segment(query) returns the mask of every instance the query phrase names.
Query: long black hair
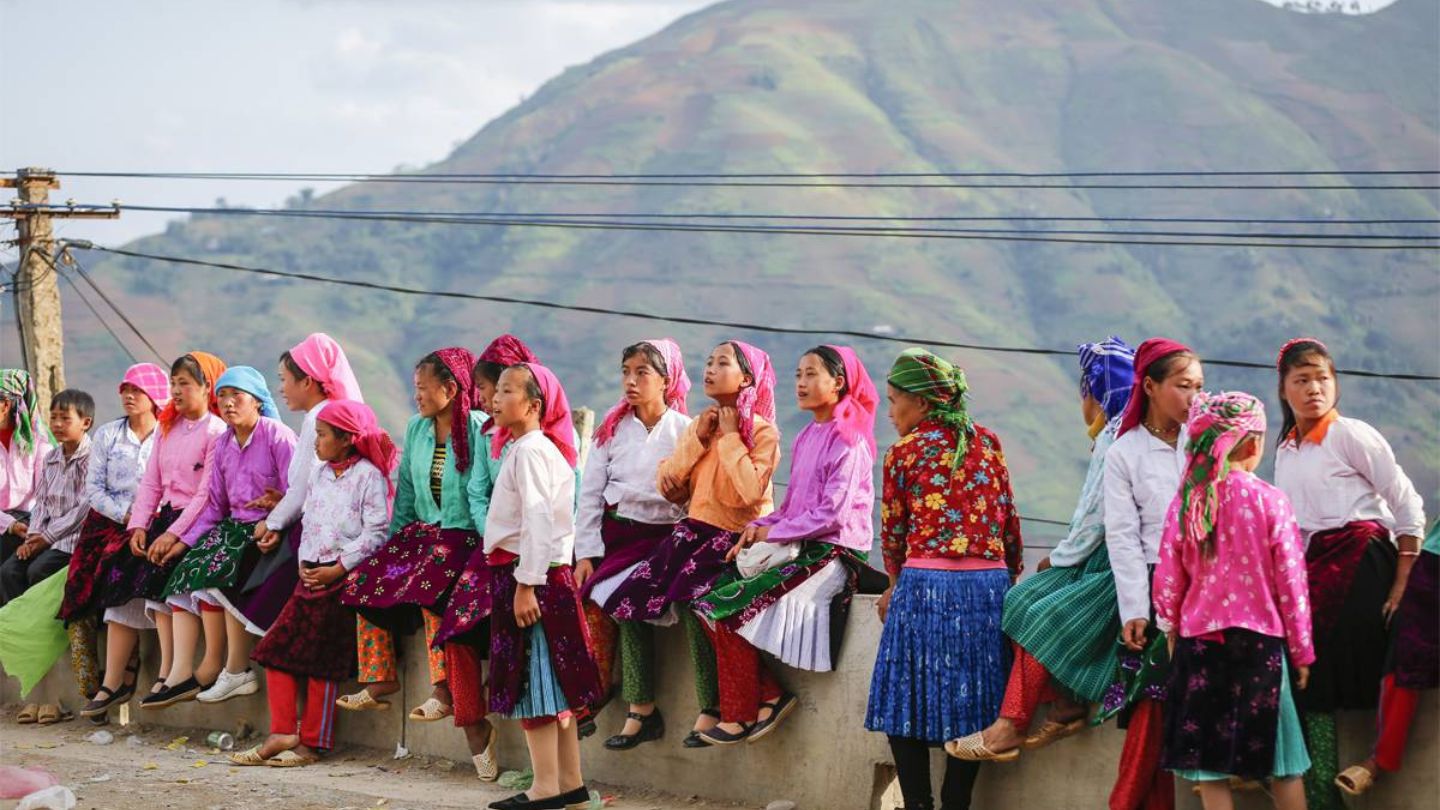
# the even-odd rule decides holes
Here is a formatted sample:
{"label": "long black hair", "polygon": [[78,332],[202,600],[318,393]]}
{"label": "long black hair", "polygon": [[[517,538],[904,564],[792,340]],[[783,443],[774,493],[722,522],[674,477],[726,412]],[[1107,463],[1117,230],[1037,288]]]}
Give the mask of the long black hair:
{"label": "long black hair", "polygon": [[818,345],[806,351],[804,355],[812,355],[818,358],[829,374],[833,377],[844,381],[837,392],[837,398],[842,398],[849,392],[849,382],[846,377],[844,360],[836,350],[826,345]]}
{"label": "long black hair", "polygon": [[1285,395],[1285,381],[1290,371],[1302,366],[1323,364],[1328,366],[1332,377],[1336,377],[1335,383],[1336,397],[1334,405],[1338,406],[1340,393],[1338,377],[1335,373],[1335,366],[1333,358],[1326,347],[1322,343],[1312,340],[1300,340],[1286,347],[1280,356],[1277,364],[1278,370],[1278,394],[1282,415],[1282,427],[1277,440],[1277,447],[1281,445],[1297,426],[1296,416]]}

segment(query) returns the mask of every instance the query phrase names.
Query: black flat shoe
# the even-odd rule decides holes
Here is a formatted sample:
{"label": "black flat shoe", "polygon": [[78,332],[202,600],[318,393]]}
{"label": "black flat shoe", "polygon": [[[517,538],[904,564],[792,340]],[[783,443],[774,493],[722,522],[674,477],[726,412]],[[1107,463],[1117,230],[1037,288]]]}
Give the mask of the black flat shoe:
{"label": "black flat shoe", "polygon": [[701,737],[701,732],[692,730],[682,741],[682,747],[689,749],[697,749],[711,747],[711,744]]}
{"label": "black flat shoe", "polygon": [[658,740],[663,737],[665,728],[663,718],[660,711],[657,707],[648,715],[644,715],[634,712],[627,712],[627,718],[638,721],[640,725],[639,731],[633,735],[617,734],[610,737],[604,742],[605,749],[618,751],[632,749],[645,742]]}
{"label": "black flat shoe", "polygon": [[555,796],[544,799],[530,800],[523,792],[505,799],[488,804],[489,810],[569,810],[563,796]]}
{"label": "black flat shoe", "polygon": [[582,784],[581,786],[573,790],[563,794],[559,797],[564,804],[565,810],[587,810],[590,806],[590,790]]}
{"label": "black flat shoe", "polygon": [[703,732],[698,732],[698,737],[703,741],[711,745],[722,746],[735,745],[745,741],[754,731],[756,724],[739,723],[741,731],[737,733],[729,733],[718,726]]}
{"label": "black flat shoe", "polygon": [[102,685],[88,703],[77,712],[81,717],[92,718],[105,715],[111,708],[125,701],[129,697],[124,687],[117,691],[113,691]]}
{"label": "black flat shoe", "polygon": [[171,687],[164,688],[141,700],[140,707],[146,709],[162,709],[178,703],[192,700],[202,691],[209,687],[201,684],[193,676]]}
{"label": "black flat shoe", "polygon": [[761,704],[762,708],[771,708],[771,715],[764,720],[757,722],[749,735],[749,742],[756,742],[775,730],[779,725],[798,705],[798,699],[796,695],[786,692],[778,700]]}

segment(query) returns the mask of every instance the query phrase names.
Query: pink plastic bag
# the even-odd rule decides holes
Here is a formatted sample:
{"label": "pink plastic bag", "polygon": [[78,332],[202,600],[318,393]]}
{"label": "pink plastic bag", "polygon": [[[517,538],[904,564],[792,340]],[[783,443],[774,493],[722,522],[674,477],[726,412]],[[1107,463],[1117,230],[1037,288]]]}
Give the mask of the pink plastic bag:
{"label": "pink plastic bag", "polygon": [[40,790],[59,784],[59,780],[50,772],[37,768],[26,768],[4,765],[0,765],[0,799],[11,799],[23,797]]}

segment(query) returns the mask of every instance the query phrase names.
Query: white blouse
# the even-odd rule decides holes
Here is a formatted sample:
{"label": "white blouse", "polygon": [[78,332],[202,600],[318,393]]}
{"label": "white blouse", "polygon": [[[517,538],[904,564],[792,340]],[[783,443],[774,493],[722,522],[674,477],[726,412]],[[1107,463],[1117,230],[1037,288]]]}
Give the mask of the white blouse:
{"label": "white blouse", "polygon": [[1375,520],[1389,527],[1394,535],[1423,536],[1426,522],[1422,498],[1396,461],[1391,446],[1376,429],[1364,421],[1340,416],[1328,425],[1319,443],[1307,439],[1283,442],[1277,450],[1275,464],[1275,482],[1289,497],[1306,541],[1315,532],[1336,529],[1354,521]]}
{"label": "white blouse", "polygon": [[518,583],[537,586],[546,584],[549,567],[556,565],[569,565],[573,559],[575,536],[573,507],[575,496],[575,473],[559,450],[540,430],[534,430],[510,443],[492,491],[484,532],[484,550],[488,554],[500,549],[519,556],[515,577]]}
{"label": "white blouse", "polygon": [[673,453],[677,443],[691,421],[689,417],[669,408],[650,432],[633,414],[621,422],[609,442],[601,446],[592,445],[582,479],[577,513],[575,546],[577,559],[602,558],[605,552],[601,531],[603,517],[608,505],[615,505],[617,514],[629,520],[651,524],[673,524],[686,517],[684,508],[666,500],[657,490],[656,479],[660,462]]}
{"label": "white blouse", "polygon": [[1104,517],[1105,537],[1116,587],[1121,623],[1149,618],[1151,600],[1149,566],[1158,563],[1160,542],[1168,509],[1178,491],[1185,464],[1184,446],[1187,438],[1183,428],[1174,448],[1154,436],[1141,425],[1129,431],[1112,443],[1104,459]]}
{"label": "white blouse", "polygon": [[281,500],[272,510],[266,519],[267,528],[278,531],[288,528],[300,518],[310,480],[315,471],[324,464],[318,457],[315,450],[318,417],[330,400],[323,400],[304,414],[295,449],[290,461],[287,479],[289,485]]}
{"label": "white blouse", "polygon": [[369,460],[361,459],[337,478],[333,468],[323,463],[314,470],[308,483],[299,556],[302,561],[330,563],[338,560],[348,570],[353,570],[386,543],[389,523],[389,499],[387,479]]}

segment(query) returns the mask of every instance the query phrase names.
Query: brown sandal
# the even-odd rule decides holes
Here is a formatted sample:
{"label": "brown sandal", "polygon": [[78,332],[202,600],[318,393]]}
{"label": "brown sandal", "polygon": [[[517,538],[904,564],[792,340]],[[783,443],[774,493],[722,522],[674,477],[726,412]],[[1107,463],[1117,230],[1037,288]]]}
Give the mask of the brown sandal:
{"label": "brown sandal", "polygon": [[1355,765],[1347,768],[1335,778],[1334,784],[1347,794],[1353,796],[1360,796],[1375,784],[1375,775],[1368,769],[1360,765]]}
{"label": "brown sandal", "polygon": [[24,725],[35,724],[38,718],[39,708],[38,704],[27,704],[21,709],[16,718],[18,724]]}
{"label": "brown sandal", "polygon": [[68,720],[73,719],[73,714],[65,711],[62,706],[55,704],[45,704],[40,707],[36,721],[38,725],[50,725]]}
{"label": "brown sandal", "polygon": [[1026,737],[1021,747],[1027,750],[1032,750],[1041,748],[1082,731],[1088,721],[1083,716],[1070,721],[1046,720],[1035,734]]}
{"label": "brown sandal", "polygon": [[982,761],[1009,762],[1018,759],[1020,755],[1019,747],[998,752],[992,751],[984,744],[982,732],[976,732],[969,735],[947,742],[944,747],[947,754],[958,759],[966,761]]}

